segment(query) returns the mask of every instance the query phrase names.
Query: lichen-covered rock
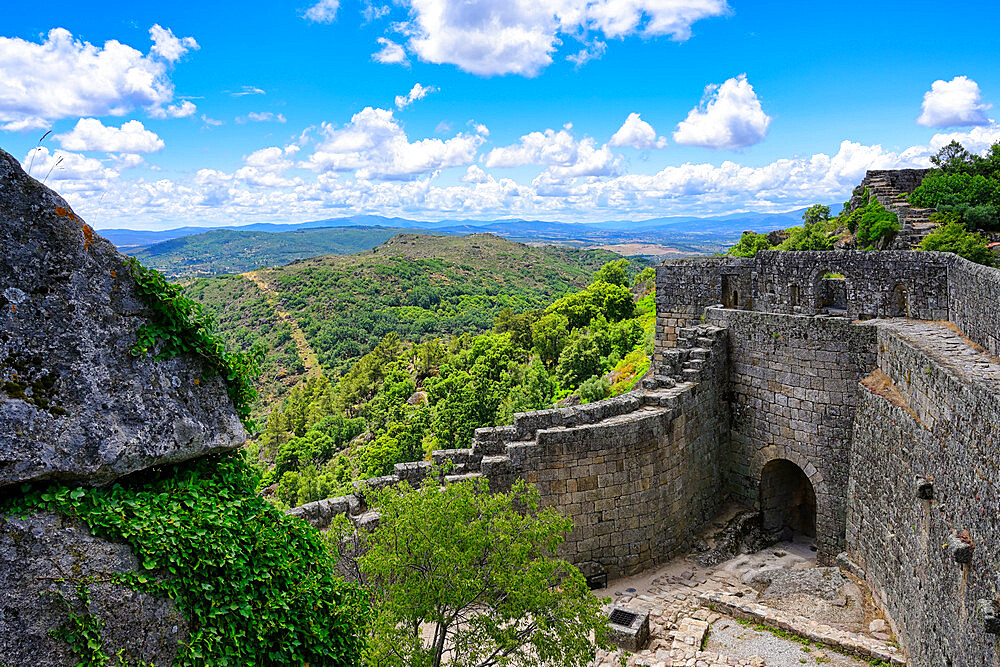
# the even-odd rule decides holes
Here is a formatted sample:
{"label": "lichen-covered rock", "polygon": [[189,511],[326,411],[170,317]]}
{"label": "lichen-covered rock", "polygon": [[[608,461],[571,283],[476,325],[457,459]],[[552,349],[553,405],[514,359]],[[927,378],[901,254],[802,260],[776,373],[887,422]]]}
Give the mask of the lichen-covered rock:
{"label": "lichen-covered rock", "polygon": [[[0,664],[37,667],[77,665],[80,656],[74,655],[67,643],[50,635],[70,620],[69,605],[75,615],[89,614],[100,621],[101,650],[113,660],[120,650],[126,664],[136,664],[139,659],[158,665],[172,665],[180,642],[187,641],[189,626],[171,600],[138,592],[113,580],[115,574],[139,570],[139,564],[128,545],[110,542],[94,536],[79,522],[47,512],[42,512],[25,518],[0,516]],[[78,592],[78,585],[84,585],[89,604],[84,605]]]}
{"label": "lichen-covered rock", "polygon": [[26,174],[13,157],[0,150],[0,487],[25,481],[57,479],[99,484],[154,465],[177,462],[213,452],[238,447],[246,436],[220,377],[206,378],[206,368],[198,359],[179,357],[165,362],[129,354],[139,328],[148,321],[149,311],[141,301],[123,256],[76,215],[62,198]]}

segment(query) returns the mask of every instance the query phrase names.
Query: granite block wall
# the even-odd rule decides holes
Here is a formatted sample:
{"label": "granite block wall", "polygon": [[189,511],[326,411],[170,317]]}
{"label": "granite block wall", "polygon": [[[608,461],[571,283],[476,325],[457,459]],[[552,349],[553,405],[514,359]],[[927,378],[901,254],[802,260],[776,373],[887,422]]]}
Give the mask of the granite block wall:
{"label": "granite block wall", "polygon": [[[868,252],[858,251],[797,252],[765,251],[753,259],[721,258],[665,261],[657,270],[658,337],[662,349],[672,347],[676,338],[676,328],[697,322],[707,306],[721,304],[728,308],[787,314],[815,315],[844,305],[846,318],[861,320],[882,317],[909,317],[932,320],[948,318],[950,256],[940,253],[896,251]],[[834,283],[824,277],[832,274],[843,275],[843,283]]]}
{"label": "granite block wall", "polygon": [[997,539],[1000,511],[1000,362],[965,345],[958,333],[938,324],[877,326],[878,367],[891,382],[873,383],[875,391],[862,387],[855,422],[848,489],[847,551],[865,569],[868,581],[894,623],[914,667],[975,667],[1000,664],[1000,643],[977,608],[1000,599],[1000,543]]}
{"label": "granite block wall", "polygon": [[724,393],[727,368],[725,338],[719,336],[707,354],[699,383],[683,383],[670,389],[652,392],[644,397],[645,407],[588,424],[543,429],[532,435],[535,440],[508,445],[510,465],[493,471],[484,459],[483,473],[490,479],[491,488],[504,485],[504,474],[536,484],[543,506],[554,507],[574,521],[574,528],[561,548],[561,555],[572,562],[595,564],[612,579],[641,572],[680,553],[694,535],[717,513],[722,495],[722,451],[728,439],[727,405]]}
{"label": "granite block wall", "polygon": [[952,257],[949,272],[949,319],[973,340],[995,355],[1000,355],[1000,270],[979,265],[959,257]]}
{"label": "granite block wall", "polygon": [[735,497],[748,506],[758,505],[763,467],[777,458],[795,463],[811,481],[816,501],[816,536],[820,559],[829,563],[844,547],[846,501],[843,491],[847,485],[858,380],[875,365],[873,328],[853,324],[844,318],[812,317],[712,308],[706,312],[709,324],[728,328],[731,400],[730,440],[724,477]]}

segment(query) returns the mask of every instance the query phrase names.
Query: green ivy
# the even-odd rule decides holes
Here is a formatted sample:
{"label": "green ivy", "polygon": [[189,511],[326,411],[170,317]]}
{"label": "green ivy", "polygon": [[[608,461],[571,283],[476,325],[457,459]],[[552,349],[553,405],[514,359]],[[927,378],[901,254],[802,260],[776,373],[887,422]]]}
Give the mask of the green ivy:
{"label": "green ivy", "polygon": [[130,351],[136,357],[157,349],[156,360],[168,359],[184,353],[195,354],[204,360],[211,374],[221,374],[238,414],[249,431],[257,427],[250,417],[253,405],[258,395],[254,382],[259,377],[265,352],[261,346],[255,346],[248,352],[229,352],[220,336],[215,333],[215,323],[211,314],[205,312],[200,304],[186,297],[181,287],[170,282],[158,271],[144,267],[135,258],[128,258],[128,267],[138,286],[140,295],[153,312],[152,322],[142,326],[137,333],[137,341]]}
{"label": "green ivy", "polygon": [[[297,518],[287,516],[253,493],[258,480],[240,454],[230,453],[140,473],[108,487],[22,486],[23,495],[0,504],[0,514],[25,515],[45,509],[80,520],[96,535],[129,543],[141,565],[138,571],[118,575],[118,581],[140,591],[172,599],[189,622],[191,631],[174,664],[183,666],[210,665],[222,667],[251,665],[357,665],[368,616],[367,605],[362,589],[335,576],[335,560],[316,531]],[[85,640],[99,649],[100,620],[78,616],[66,630],[57,630],[72,644]]]}
{"label": "green ivy", "polygon": [[78,614],[74,611],[73,605],[58,592],[49,592],[50,596],[60,601],[66,608],[68,619],[62,626],[48,630],[49,635],[56,639],[66,642],[78,660],[76,667],[99,667],[105,665],[110,657],[104,653],[102,635],[103,621],[89,612],[89,592],[86,581],[77,581],[76,586],[76,593],[85,612]]}

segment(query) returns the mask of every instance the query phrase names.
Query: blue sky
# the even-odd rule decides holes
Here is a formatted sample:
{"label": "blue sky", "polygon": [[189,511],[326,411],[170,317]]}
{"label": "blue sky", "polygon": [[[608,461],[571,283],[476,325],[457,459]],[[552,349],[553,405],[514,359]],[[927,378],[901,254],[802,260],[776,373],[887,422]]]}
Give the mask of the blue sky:
{"label": "blue sky", "polygon": [[922,165],[940,145],[955,137],[977,151],[1000,139],[994,105],[1000,104],[999,48],[993,34],[1000,10],[995,2],[971,2],[946,12],[936,3],[821,3],[703,0],[323,0],[261,3],[102,3],[99,12],[78,3],[17,4],[6,9],[0,28],[0,145],[58,191],[94,226],[146,228],[267,221],[290,222],[362,213],[433,219],[516,217],[576,221],[786,210],[813,203],[843,201],[868,168]]}

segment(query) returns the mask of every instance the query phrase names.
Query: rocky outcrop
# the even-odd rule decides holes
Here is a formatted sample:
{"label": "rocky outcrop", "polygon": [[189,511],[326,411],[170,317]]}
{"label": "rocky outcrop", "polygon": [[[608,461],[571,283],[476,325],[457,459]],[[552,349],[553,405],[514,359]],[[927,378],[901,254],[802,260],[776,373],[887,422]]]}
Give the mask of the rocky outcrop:
{"label": "rocky outcrop", "polygon": [[[187,641],[189,625],[171,600],[142,593],[115,581],[116,575],[139,570],[139,564],[128,546],[103,540],[90,534],[86,527],[73,520],[46,512],[25,518],[0,518],[0,664],[21,666],[74,665],[78,660],[66,642],[52,637],[49,633],[70,621],[70,613],[79,616],[89,614],[103,622],[100,631],[104,653],[109,656],[120,654],[127,664],[137,664],[140,659],[156,665],[172,665],[180,642]],[[89,601],[85,603],[77,590],[82,585]]]}
{"label": "rocky outcrop", "polygon": [[75,214],[62,198],[26,174],[16,160],[0,149],[0,487],[27,481],[64,479],[97,485],[154,465],[178,462],[209,453],[238,447],[246,437],[220,377],[207,378],[205,366],[194,357],[157,361],[150,355],[132,356],[129,351],[150,313],[142,301],[122,255]]}

